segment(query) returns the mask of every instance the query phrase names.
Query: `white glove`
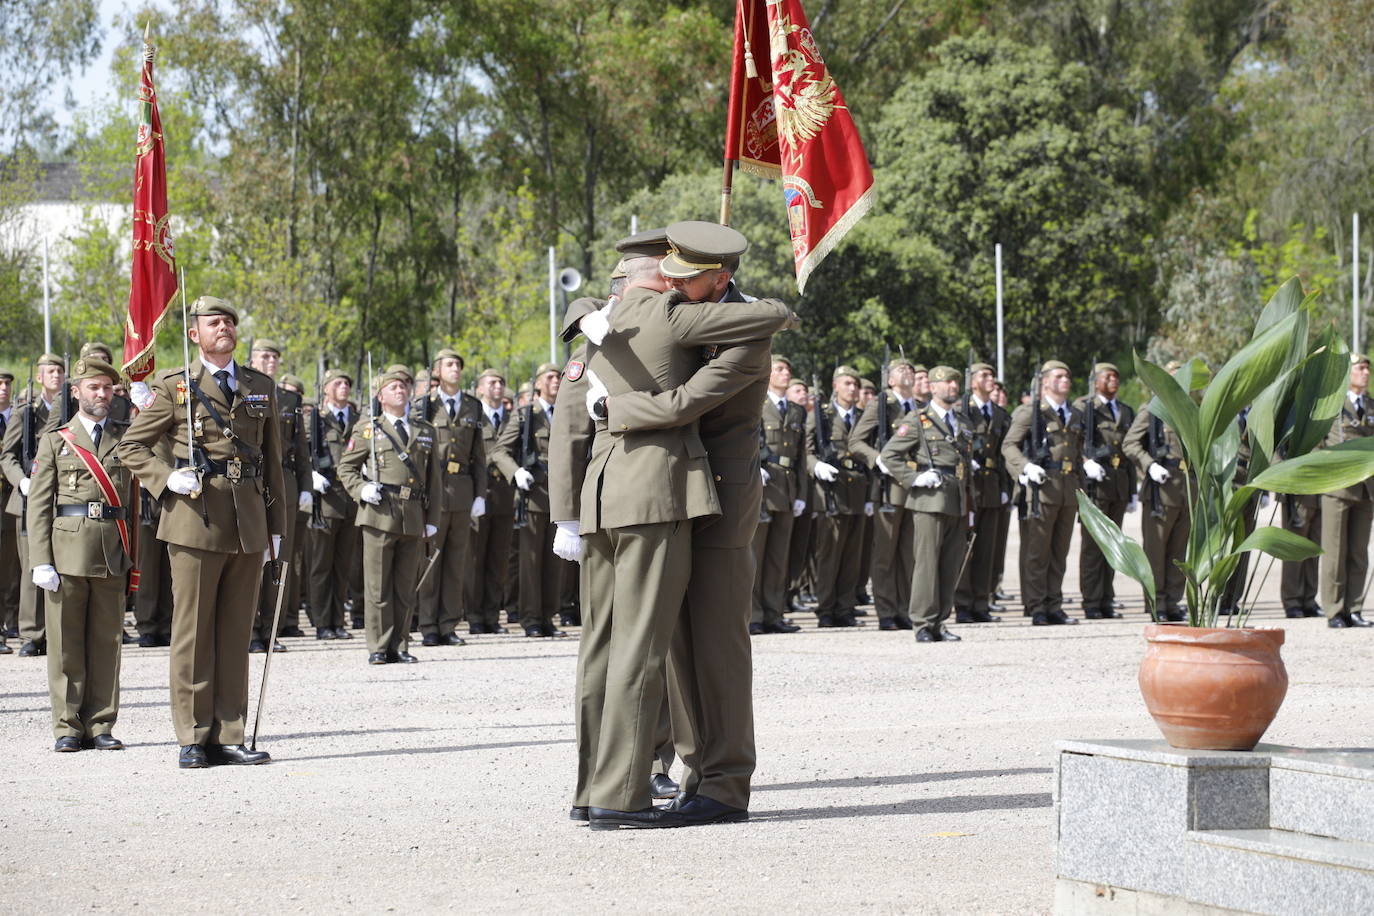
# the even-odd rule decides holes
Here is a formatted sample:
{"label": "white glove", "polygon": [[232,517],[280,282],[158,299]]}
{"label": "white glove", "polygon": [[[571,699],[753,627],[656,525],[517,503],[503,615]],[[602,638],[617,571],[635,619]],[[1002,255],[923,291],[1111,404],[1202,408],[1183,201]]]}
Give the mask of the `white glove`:
{"label": "white glove", "polygon": [[765,468],[761,466],[760,469],[761,481],[763,485],[767,485],[770,479],[769,473]]}
{"label": "white glove", "polygon": [[587,389],[585,399],[585,403],[588,414],[593,420],[599,420],[594,411],[595,404],[600,398],[608,396],[608,390],[593,370],[588,369],[585,373],[587,381]]}
{"label": "white glove", "polygon": [[1046,472],[1037,464],[1028,462],[1024,467],[1023,475],[1030,483],[1038,485],[1042,484],[1046,478]]}
{"label": "white glove", "polygon": [[1027,476],[1024,472],[1019,475],[1017,479],[1019,484],[1023,487],[1028,486],[1028,481]]}
{"label": "white glove", "polygon": [[891,473],[880,457],[876,460],[876,467],[883,475],[891,476]]}
{"label": "white glove", "polygon": [[981,463],[975,458],[970,458],[970,466],[972,471],[980,471],[982,467]]}
{"label": "white glove", "polygon": [[839,473],[837,468],[825,462],[818,462],[815,467],[813,474],[819,480],[823,482],[832,482],[837,478]]}
{"label": "white glove", "polygon": [[1125,510],[1128,513],[1133,513],[1139,510],[1139,502],[1136,495],[1132,495]]}
{"label": "white glove", "polygon": [[609,319],[618,300],[612,297],[602,308],[583,317],[579,324],[579,330],[592,344],[600,346],[609,330]]}
{"label": "white glove", "polygon": [[933,469],[929,469],[917,475],[914,481],[914,486],[925,488],[935,488],[941,486],[941,476],[939,472]]}
{"label": "white glove", "polygon": [[1148,471],[1150,477],[1156,484],[1163,484],[1169,479],[1170,475],[1169,470],[1159,463],[1155,462],[1149,466]]}
{"label": "white glove", "polygon": [[486,514],[486,503],[484,497],[475,497],[472,504],[470,514],[472,519],[478,519]]}
{"label": "white glove", "polygon": [[514,481],[517,487],[523,491],[528,491],[534,482],[534,476],[528,469],[521,467],[516,470],[514,476]]}
{"label": "white glove", "polygon": [[580,563],[583,551],[583,544],[582,539],[579,535],[580,523],[576,521],[556,522],[556,531],[552,551],[563,560]]}
{"label": "white glove", "polygon": [[298,504],[298,510],[302,512],[309,512],[313,509],[314,499],[313,493],[309,491],[303,491],[299,493]]}
{"label": "white glove", "polygon": [[328,478],[316,471],[312,471],[312,489],[316,492],[323,494],[328,491],[331,485]]}
{"label": "white glove", "polygon": [[874,503],[870,501],[866,501],[864,505],[864,512],[865,516],[871,517],[874,513]]}
{"label": "white glove", "polygon": [[1105,479],[1105,470],[1099,463],[1092,459],[1085,459],[1083,463],[1083,468],[1086,475],[1090,480],[1099,482]]}
{"label": "white glove", "polygon": [[360,501],[372,505],[376,505],[380,503],[383,490],[380,485],[374,482],[368,482],[363,484],[360,490],[359,497]]}
{"label": "white glove", "polygon": [[181,468],[173,471],[168,477],[167,488],[180,495],[197,496],[201,491],[201,482],[195,471],[189,468]]}
{"label": "white glove", "polygon": [[22,496],[27,496],[31,485],[31,481],[29,477],[25,477],[20,480],[19,489]]}
{"label": "white glove", "polygon": [[1001,505],[1005,505],[1009,504],[1010,500],[1010,494],[1006,492],[1002,492],[1000,495],[1000,501]]}
{"label": "white glove", "polygon": [[1270,505],[1271,499],[1269,492],[1266,491],[1261,493],[1259,501],[1259,508],[1265,508]]}
{"label": "white glove", "polygon": [[145,409],[150,406],[154,399],[154,397],[147,383],[143,381],[137,381],[132,383],[129,390],[130,401],[141,410]]}
{"label": "white glove", "polygon": [[54,592],[58,590],[60,583],[60,578],[53,565],[42,565],[32,568],[32,580],[34,585],[49,592]]}
{"label": "white glove", "polygon": [[794,518],[798,518],[805,512],[807,504],[804,500],[797,499],[792,502],[792,511]]}
{"label": "white glove", "polygon": [[264,550],[263,559],[264,564],[270,562],[274,556],[281,559],[281,544],[282,536],[274,534],[271,537],[271,546]]}
{"label": "white glove", "polygon": [[424,539],[429,539],[434,537],[438,531],[438,527],[431,524],[426,524],[424,527]]}

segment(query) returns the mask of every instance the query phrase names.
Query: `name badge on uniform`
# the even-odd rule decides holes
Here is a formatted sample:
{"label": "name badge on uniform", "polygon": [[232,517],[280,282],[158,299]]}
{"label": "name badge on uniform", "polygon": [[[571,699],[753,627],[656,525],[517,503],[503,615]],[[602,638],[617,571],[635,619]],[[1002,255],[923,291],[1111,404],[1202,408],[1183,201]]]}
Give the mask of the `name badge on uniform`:
{"label": "name badge on uniform", "polygon": [[451,474],[455,474],[459,472],[461,468],[460,462],[454,461],[447,461],[447,473]]}
{"label": "name badge on uniform", "polygon": [[1069,460],[1064,460],[1061,465],[1061,471],[1064,473],[1072,473],[1074,470],[1073,462]]}
{"label": "name badge on uniform", "polygon": [[1110,460],[1111,467],[1115,469],[1120,467],[1120,455],[1113,455]]}

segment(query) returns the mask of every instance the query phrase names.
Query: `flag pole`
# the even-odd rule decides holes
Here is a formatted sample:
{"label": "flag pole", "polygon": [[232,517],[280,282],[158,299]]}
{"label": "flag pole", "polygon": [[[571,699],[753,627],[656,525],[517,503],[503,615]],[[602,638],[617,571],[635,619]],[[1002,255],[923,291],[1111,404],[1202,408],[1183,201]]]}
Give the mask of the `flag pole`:
{"label": "flag pole", "polygon": [[995,250],[996,322],[996,345],[998,378],[1002,380],[1006,379],[1004,363],[1004,312],[1003,289],[1002,249],[1001,243],[995,243]]}
{"label": "flag pole", "polygon": [[720,224],[728,226],[731,218],[732,188],[732,183],[735,160],[725,159],[724,165],[721,201]]}
{"label": "flag pole", "polygon": [[49,268],[49,238],[45,233],[43,243],[43,310],[44,332],[44,353],[52,353],[50,289]]}

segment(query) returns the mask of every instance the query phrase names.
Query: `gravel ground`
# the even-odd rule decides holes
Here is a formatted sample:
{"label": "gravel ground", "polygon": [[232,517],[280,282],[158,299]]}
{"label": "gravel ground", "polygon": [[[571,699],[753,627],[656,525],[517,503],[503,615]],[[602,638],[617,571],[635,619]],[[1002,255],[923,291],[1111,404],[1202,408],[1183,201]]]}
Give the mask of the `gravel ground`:
{"label": "gravel ground", "polygon": [[[427,911],[704,912],[1049,912],[1053,898],[1051,770],[1056,739],[1157,737],[1135,686],[1144,613],[1137,588],[1119,581],[1127,619],[1036,629],[1011,606],[1002,624],[958,627],[961,644],[917,645],[908,633],[879,633],[872,615],[863,629],[816,631],[812,614],[797,615],[803,633],[754,639],[758,763],[750,824],[688,830],[593,832],[566,819],[575,765],[571,702],[577,641],[474,636],[465,647],[416,649],[421,665],[367,667],[364,644],[294,639],[277,659],[261,745],[275,755],[271,766],[179,771],[167,703],[167,649],[125,649],[119,735],[130,747],[123,753],[52,754],[45,674],[40,660],[0,657],[0,742],[9,779],[0,827],[4,888],[0,912],[261,910],[266,912]],[[1320,620],[1286,621],[1277,605],[1277,566],[1266,583],[1254,622],[1287,628],[1288,697],[1265,741],[1308,746],[1374,745],[1374,632],[1328,630]]]}

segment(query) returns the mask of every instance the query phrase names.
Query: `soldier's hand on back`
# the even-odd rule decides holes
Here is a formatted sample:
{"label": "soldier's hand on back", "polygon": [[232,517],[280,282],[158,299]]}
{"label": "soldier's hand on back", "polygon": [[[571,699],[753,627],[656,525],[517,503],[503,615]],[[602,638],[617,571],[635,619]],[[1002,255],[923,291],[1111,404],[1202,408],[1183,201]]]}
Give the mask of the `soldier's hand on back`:
{"label": "soldier's hand on back", "polygon": [[576,521],[556,522],[556,531],[552,550],[555,554],[566,561],[580,563],[583,550],[583,543],[580,534],[580,523]]}
{"label": "soldier's hand on back", "polygon": [[1023,475],[1030,483],[1038,485],[1043,483],[1046,477],[1046,473],[1042,467],[1029,461],[1025,466],[1023,471]]}
{"label": "soldier's hand on back", "polygon": [[312,489],[316,492],[323,494],[329,490],[330,486],[330,482],[327,477],[316,471],[312,471]]}
{"label": "soldier's hand on back", "polygon": [[424,538],[428,539],[432,538],[436,535],[438,530],[437,526],[430,524],[426,524],[424,527]]}
{"label": "soldier's hand on back", "polygon": [[30,478],[25,477],[20,480],[19,489],[21,496],[27,497],[31,484]]}
{"label": "soldier's hand on back", "polygon": [[1149,466],[1148,471],[1151,480],[1158,484],[1163,484],[1170,478],[1170,471],[1157,461]]}
{"label": "soldier's hand on back", "polygon": [[879,472],[890,477],[891,473],[880,457],[876,461],[876,467]]}
{"label": "soldier's hand on back", "polygon": [[939,472],[931,469],[922,472],[916,476],[914,483],[915,487],[930,488],[940,487],[941,483],[941,476]]}
{"label": "soldier's hand on back", "polygon": [[198,495],[201,490],[201,482],[195,471],[189,468],[182,468],[172,471],[168,478],[167,488],[178,494],[193,496]]}
{"label": "soldier's hand on back", "polygon": [[516,470],[514,476],[514,481],[517,487],[523,491],[528,491],[532,485],[534,478],[532,473],[528,469],[521,467]]}
{"label": "soldier's hand on back", "polygon": [[765,485],[767,485],[770,479],[770,475],[766,468],[761,466],[760,469],[761,482]]}
{"label": "soldier's hand on back", "polygon": [[372,505],[377,505],[381,500],[382,491],[380,485],[374,482],[370,482],[363,484],[359,494],[359,499],[363,502]]}
{"label": "soldier's hand on back", "polygon": [[870,501],[864,502],[864,516],[871,517],[874,513],[874,503]]}
{"label": "soldier's hand on back", "polygon": [[475,497],[471,506],[470,515],[473,520],[479,519],[486,514],[486,502],[484,497]]}
{"label": "soldier's hand on back", "polygon": [[600,309],[584,316],[579,323],[579,330],[592,344],[600,346],[609,330],[609,320],[618,299],[612,298]]}
{"label": "soldier's hand on back", "polygon": [[588,414],[594,421],[602,419],[598,414],[595,408],[596,403],[603,397],[609,396],[607,388],[594,371],[589,369],[585,371],[586,385],[586,392],[585,403]]}
{"label": "soldier's hand on back", "polygon": [[1133,513],[1139,510],[1139,501],[1136,495],[1133,494],[1131,497],[1125,510],[1128,513]]}
{"label": "soldier's hand on back", "polygon": [[795,499],[792,504],[792,511],[794,518],[799,518],[805,512],[807,504],[804,500],[799,499]]}
{"label": "soldier's hand on back", "polygon": [[302,512],[309,512],[313,509],[314,497],[313,493],[309,491],[303,491],[299,493],[298,504],[298,510]]}
{"label": "soldier's hand on back", "polygon": [[838,469],[831,465],[825,462],[817,462],[813,473],[815,477],[823,482],[833,482],[838,476]]}
{"label": "soldier's hand on back", "polygon": [[1099,463],[1094,460],[1089,458],[1084,460],[1083,465],[1084,471],[1086,475],[1090,480],[1099,482],[1105,479],[1105,470]]}
{"label": "soldier's hand on back", "polygon": [[60,578],[54,567],[50,565],[41,565],[33,568],[32,579],[34,585],[49,592],[56,592],[60,585]]}

